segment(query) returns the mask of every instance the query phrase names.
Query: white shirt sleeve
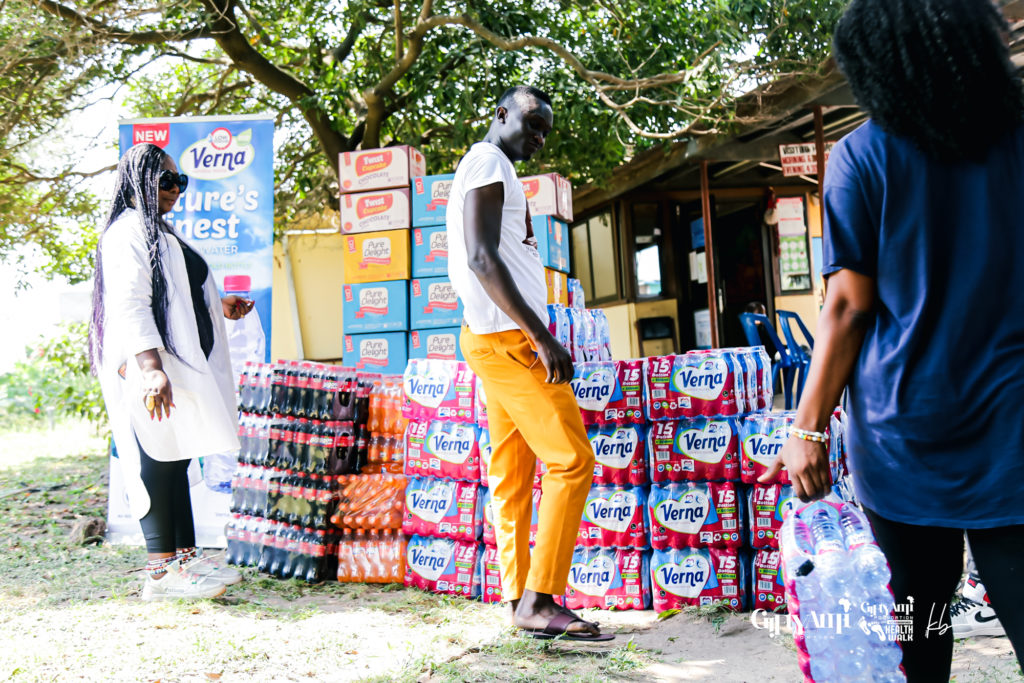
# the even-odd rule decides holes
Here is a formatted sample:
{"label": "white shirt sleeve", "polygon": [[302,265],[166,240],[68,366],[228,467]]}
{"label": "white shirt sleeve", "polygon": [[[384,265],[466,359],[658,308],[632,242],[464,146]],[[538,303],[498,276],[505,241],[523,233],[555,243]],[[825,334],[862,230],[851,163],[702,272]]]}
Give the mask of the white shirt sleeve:
{"label": "white shirt sleeve", "polygon": [[152,274],[147,247],[141,227],[133,216],[120,220],[102,236],[102,268],[104,283],[104,306],[107,319],[117,321],[116,329],[124,336],[121,342],[126,353],[133,356],[148,349],[163,349],[163,344],[154,319],[152,309]]}
{"label": "white shirt sleeve", "polygon": [[469,164],[466,172],[464,184],[464,190],[467,195],[470,190],[476,189],[497,183],[502,183],[507,193],[508,187],[508,175],[506,171],[506,164],[496,154],[484,153],[474,155],[464,161]]}

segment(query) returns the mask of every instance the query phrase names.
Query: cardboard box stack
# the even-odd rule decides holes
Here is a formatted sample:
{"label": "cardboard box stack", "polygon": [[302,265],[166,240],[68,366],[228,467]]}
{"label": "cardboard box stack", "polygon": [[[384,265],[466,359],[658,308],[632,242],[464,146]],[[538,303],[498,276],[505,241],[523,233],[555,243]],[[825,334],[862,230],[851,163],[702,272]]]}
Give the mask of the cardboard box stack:
{"label": "cardboard box stack", "polygon": [[569,305],[568,297],[567,276],[571,267],[569,224],[573,219],[572,188],[568,180],[557,174],[552,173],[521,178],[532,219],[534,235],[537,241],[539,253],[546,272],[549,304]]}
{"label": "cardboard box stack", "polygon": [[343,235],[343,260],[345,281],[343,295],[344,363],[361,371],[394,374],[402,373],[408,359],[409,301],[411,270],[411,180],[425,173],[425,159],[417,149],[406,146],[341,153],[339,161],[341,231]]}
{"label": "cardboard box stack", "polygon": [[448,249],[445,223],[449,192],[455,174],[415,177],[410,188],[412,199],[412,279],[410,283],[410,312],[409,357],[415,359],[463,360],[458,341],[463,312],[461,303],[448,279]]}

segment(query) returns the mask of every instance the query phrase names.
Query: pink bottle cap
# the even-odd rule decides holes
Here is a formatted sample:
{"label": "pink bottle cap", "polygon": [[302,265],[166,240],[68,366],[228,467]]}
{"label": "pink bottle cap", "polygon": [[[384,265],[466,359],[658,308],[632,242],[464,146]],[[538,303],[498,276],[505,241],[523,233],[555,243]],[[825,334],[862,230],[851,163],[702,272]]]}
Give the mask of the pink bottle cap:
{"label": "pink bottle cap", "polygon": [[229,275],[224,277],[224,290],[228,292],[248,292],[251,288],[251,278],[247,275]]}

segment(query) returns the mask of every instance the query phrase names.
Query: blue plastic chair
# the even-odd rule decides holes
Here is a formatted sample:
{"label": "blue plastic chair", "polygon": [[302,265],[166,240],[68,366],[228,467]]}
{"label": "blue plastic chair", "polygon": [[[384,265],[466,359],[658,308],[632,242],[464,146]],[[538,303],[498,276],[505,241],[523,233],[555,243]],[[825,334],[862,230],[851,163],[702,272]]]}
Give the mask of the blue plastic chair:
{"label": "blue plastic chair", "polygon": [[796,340],[792,326],[795,321],[806,341],[809,349],[813,350],[814,342],[813,337],[808,330],[797,313],[783,310],[777,310],[781,329],[798,372],[796,399],[799,402],[810,367],[811,357]]}
{"label": "blue plastic chair", "polygon": [[793,384],[796,373],[797,365],[785,344],[783,344],[767,316],[753,313],[742,313],[739,317],[750,346],[763,346],[758,330],[758,322],[762,325],[775,345],[779,355],[779,360],[772,359],[773,364],[772,371],[773,381],[777,386],[781,375],[786,410],[793,410]]}

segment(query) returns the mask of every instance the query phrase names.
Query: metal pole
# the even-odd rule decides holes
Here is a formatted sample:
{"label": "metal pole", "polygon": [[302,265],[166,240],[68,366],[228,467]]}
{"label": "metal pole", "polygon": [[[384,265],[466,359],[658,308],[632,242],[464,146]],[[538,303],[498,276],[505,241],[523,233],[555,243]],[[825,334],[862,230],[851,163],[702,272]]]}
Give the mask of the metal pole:
{"label": "metal pole", "polygon": [[705,255],[707,275],[707,291],[711,333],[711,344],[712,348],[720,347],[719,340],[717,282],[715,273],[711,219],[711,209],[708,170],[709,161],[702,159],[700,168],[701,178],[701,191],[702,213],[705,243]]}
{"label": "metal pole", "polygon": [[824,232],[825,213],[824,194],[824,180],[826,168],[825,153],[825,148],[822,105],[814,105],[814,118],[817,172],[819,201],[819,207],[821,227]]}

